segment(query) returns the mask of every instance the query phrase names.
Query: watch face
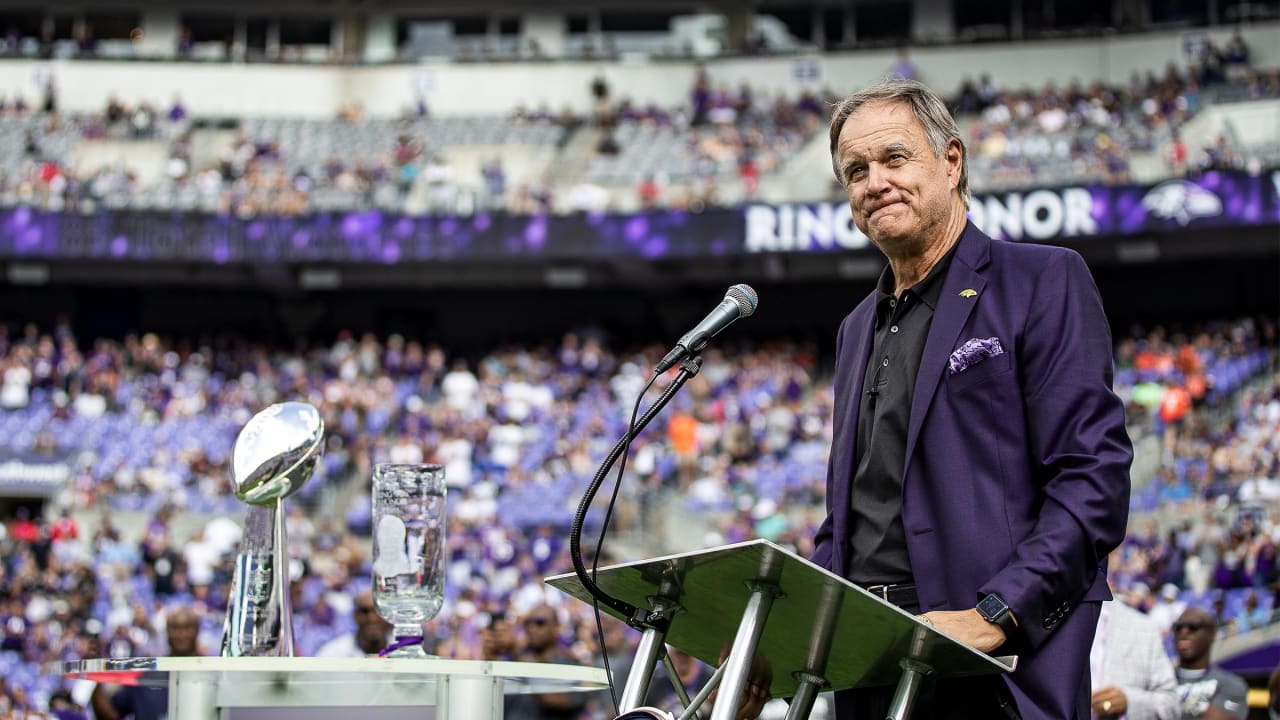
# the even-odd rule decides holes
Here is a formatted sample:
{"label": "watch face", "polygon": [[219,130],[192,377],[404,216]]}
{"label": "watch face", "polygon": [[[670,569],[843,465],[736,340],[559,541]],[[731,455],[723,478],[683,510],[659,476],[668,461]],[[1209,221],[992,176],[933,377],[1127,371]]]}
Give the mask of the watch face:
{"label": "watch face", "polygon": [[993,594],[989,594],[978,603],[977,609],[982,616],[989,621],[993,621],[1002,614],[1008,611],[1008,607],[999,596]]}

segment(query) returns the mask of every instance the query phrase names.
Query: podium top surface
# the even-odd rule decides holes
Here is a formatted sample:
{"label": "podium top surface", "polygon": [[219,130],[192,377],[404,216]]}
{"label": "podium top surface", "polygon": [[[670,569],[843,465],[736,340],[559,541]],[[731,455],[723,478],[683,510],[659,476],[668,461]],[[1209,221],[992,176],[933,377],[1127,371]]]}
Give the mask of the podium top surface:
{"label": "podium top surface", "polygon": [[561,664],[421,658],[206,657],[143,657],[118,659],[90,659],[61,663],[60,670],[64,677],[127,685],[166,686],[171,675],[212,676],[224,682],[323,685],[351,688],[359,685],[412,684],[433,685],[441,676],[503,678],[507,694],[597,690],[608,686],[603,668]]}
{"label": "podium top surface", "polygon": [[[659,597],[679,606],[671,622],[666,642],[715,667],[734,639],[754,585],[772,586],[776,593],[758,647],[758,657],[772,672],[770,691],[775,698],[792,696],[799,684],[793,673],[805,672],[825,678],[830,689],[894,685],[901,675],[900,661],[908,657],[928,666],[939,676],[972,676],[1012,671],[1017,658],[995,658],[953,639],[859,587],[764,539],[744,543],[600,568],[595,583],[608,594],[639,608],[651,609]],[[545,582],[589,604],[594,600],[574,573],[551,577]],[[617,617],[615,612],[602,605],[602,609]]]}

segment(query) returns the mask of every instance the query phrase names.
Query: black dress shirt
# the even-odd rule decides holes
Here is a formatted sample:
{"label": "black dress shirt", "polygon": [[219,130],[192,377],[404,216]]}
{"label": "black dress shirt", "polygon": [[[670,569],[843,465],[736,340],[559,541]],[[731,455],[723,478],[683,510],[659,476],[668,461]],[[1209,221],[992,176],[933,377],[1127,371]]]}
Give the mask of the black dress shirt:
{"label": "black dress shirt", "polygon": [[860,401],[852,495],[852,537],[848,579],[862,585],[913,582],[901,511],[908,424],[917,374],[934,313],[955,250],[954,246],[921,281],[894,298],[895,281],[891,268],[885,267],[876,289],[876,328]]}

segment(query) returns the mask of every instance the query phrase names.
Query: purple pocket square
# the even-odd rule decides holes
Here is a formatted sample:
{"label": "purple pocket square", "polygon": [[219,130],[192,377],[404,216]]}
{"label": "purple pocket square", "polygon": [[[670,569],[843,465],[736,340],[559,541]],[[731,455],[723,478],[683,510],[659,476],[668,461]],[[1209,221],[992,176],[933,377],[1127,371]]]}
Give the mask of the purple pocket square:
{"label": "purple pocket square", "polygon": [[950,355],[948,362],[948,375],[956,375],[976,365],[990,357],[1001,355],[1005,352],[998,337],[994,337],[988,338],[974,338],[967,341]]}

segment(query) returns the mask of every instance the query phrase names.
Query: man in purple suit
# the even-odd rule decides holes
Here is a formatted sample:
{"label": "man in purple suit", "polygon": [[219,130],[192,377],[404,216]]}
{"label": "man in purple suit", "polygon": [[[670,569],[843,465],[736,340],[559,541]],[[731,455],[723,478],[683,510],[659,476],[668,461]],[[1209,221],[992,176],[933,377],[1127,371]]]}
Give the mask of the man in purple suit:
{"label": "man in purple suit", "polygon": [[[1109,329],[1096,288],[1080,255],[1063,248],[992,240],[967,221],[967,157],[957,126],[940,99],[920,82],[893,80],[855,93],[839,103],[830,126],[833,167],[848,193],[854,222],[889,259],[877,288],[845,318],[838,334],[834,434],[827,481],[827,516],[815,539],[814,561],[986,653],[1019,655],[1018,669],[1008,677],[927,682],[916,704],[916,718],[1089,719],[1089,652],[1102,601],[1110,599],[1104,562],[1126,531],[1131,451],[1122,404],[1111,390],[1113,364]],[[839,720],[884,719],[893,688],[838,693]]]}

